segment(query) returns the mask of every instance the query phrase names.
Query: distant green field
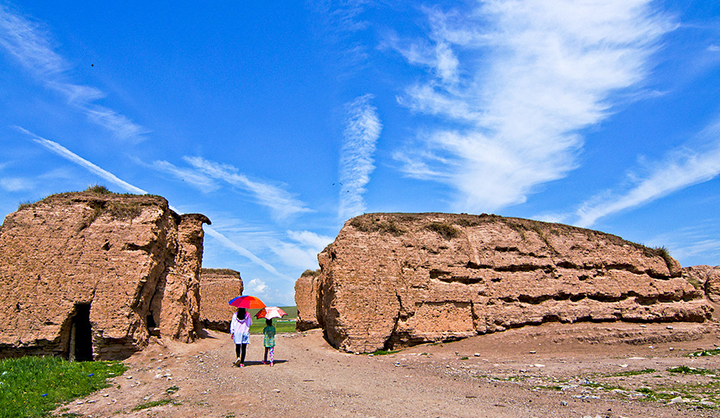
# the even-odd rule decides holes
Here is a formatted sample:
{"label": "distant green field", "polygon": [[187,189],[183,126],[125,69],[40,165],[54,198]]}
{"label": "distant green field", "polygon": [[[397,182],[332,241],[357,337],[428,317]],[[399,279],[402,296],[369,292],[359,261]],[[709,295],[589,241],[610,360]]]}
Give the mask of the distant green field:
{"label": "distant green field", "polygon": [[[284,306],[280,308],[288,314],[281,319],[273,319],[273,323],[276,328],[276,333],[286,333],[295,331],[295,320],[297,317],[297,306]],[[258,319],[255,316],[261,309],[252,309],[248,311],[252,315],[253,323],[250,329],[250,334],[261,334],[266,324],[264,318]]]}

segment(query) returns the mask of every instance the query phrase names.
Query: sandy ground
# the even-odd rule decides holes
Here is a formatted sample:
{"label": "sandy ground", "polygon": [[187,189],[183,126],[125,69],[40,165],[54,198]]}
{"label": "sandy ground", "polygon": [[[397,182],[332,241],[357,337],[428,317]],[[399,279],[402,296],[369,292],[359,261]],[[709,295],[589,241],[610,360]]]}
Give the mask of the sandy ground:
{"label": "sandy ground", "polygon": [[[720,343],[719,326],[700,326],[692,324],[654,325],[624,324],[548,324],[536,327],[526,327],[449,343],[421,345],[386,355],[357,355],[340,352],[327,345],[320,330],[277,335],[276,364],[272,367],[260,363],[263,353],[262,336],[252,335],[246,368],[233,367],[234,347],[228,334],[209,331],[207,337],[191,344],[157,341],[125,362],[130,370],[112,380],[112,386],[56,409],[55,416],[110,417],[327,417],[720,417],[720,381],[720,356],[688,357],[691,352],[716,348]],[[692,373],[670,373],[668,369],[686,365]],[[153,400],[167,403],[151,407]],[[651,396],[660,393],[665,399]]]}

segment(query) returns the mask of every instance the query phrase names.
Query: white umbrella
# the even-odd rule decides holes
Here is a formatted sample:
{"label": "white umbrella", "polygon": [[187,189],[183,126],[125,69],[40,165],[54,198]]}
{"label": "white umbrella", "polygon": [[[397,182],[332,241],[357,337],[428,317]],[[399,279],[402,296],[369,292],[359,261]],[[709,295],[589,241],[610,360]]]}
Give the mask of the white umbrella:
{"label": "white umbrella", "polygon": [[262,309],[256,314],[256,318],[263,318],[270,319],[275,318],[279,318],[288,314],[278,307],[270,306],[272,307],[266,307]]}

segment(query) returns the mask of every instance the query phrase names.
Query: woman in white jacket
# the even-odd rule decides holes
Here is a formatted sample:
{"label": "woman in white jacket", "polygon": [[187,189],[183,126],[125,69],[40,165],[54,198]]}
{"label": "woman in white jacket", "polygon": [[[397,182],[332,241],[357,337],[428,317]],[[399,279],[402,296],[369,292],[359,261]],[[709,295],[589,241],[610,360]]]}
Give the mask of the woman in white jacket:
{"label": "woman in white jacket", "polygon": [[250,314],[246,312],[246,308],[238,308],[237,312],[233,313],[230,328],[230,332],[235,344],[236,350],[236,360],[233,364],[240,367],[244,367],[245,358],[247,345],[250,341],[249,335],[249,331],[252,321]]}

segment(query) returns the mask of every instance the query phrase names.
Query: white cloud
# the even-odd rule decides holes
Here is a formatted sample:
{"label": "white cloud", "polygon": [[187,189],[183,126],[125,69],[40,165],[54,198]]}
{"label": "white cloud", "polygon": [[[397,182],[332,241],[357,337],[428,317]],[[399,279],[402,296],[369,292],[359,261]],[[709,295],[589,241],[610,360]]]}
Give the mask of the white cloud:
{"label": "white cloud", "polygon": [[605,196],[597,197],[586,203],[577,211],[578,220],[577,225],[587,227],[592,226],[598,219],[624,210],[642,205],[692,185],[707,181],[716,178],[720,172],[720,122],[706,128],[700,137],[706,138],[707,145],[700,150],[691,150],[687,148],[671,153],[665,160],[655,163],[644,176],[632,175],[634,179],[633,186],[628,190],[622,193]]}
{"label": "white cloud", "polygon": [[103,92],[93,86],[78,85],[68,81],[68,75],[71,65],[61,56],[54,51],[50,40],[50,36],[40,25],[12,11],[7,7],[0,4],[0,47],[12,56],[28,71],[49,89],[58,93],[64,97],[70,105],[81,111],[92,122],[107,129],[120,139],[137,141],[141,140],[143,135],[150,131],[133,122],[127,117],[105,107],[91,103],[105,96]]}
{"label": "white cloud", "polygon": [[347,105],[348,112],[340,163],[340,181],[342,185],[340,195],[339,217],[342,222],[349,218],[364,213],[365,205],[362,195],[366,192],[365,187],[370,179],[370,175],[375,168],[374,163],[374,155],[376,144],[382,129],[382,124],[377,114],[377,109],[369,103],[373,96],[368,94],[357,98]]}
{"label": "white cloud", "polygon": [[210,192],[218,189],[219,187],[213,180],[213,179],[201,173],[198,173],[197,170],[193,169],[180,168],[166,161],[159,160],[152,163],[152,168],[172,175],[203,192]]}
{"label": "white cloud", "polygon": [[284,291],[279,288],[275,287],[272,281],[267,282],[264,280],[257,278],[253,278],[253,279],[244,283],[244,289],[243,294],[259,297],[267,306],[291,306],[295,305],[294,296],[294,289]]}
{"label": "white cloud", "polygon": [[50,81],[46,81],[46,85],[52,89],[57,91],[67,98],[68,102],[81,105],[85,105],[88,103],[105,97],[105,93],[94,87],[69,83]]}
{"label": "white cloud", "polygon": [[448,20],[454,21],[458,19],[458,14],[445,14],[436,9],[423,8],[428,17],[431,28],[429,40],[419,42],[399,39],[397,35],[391,35],[381,44],[381,48],[392,48],[399,52],[412,64],[429,68],[435,77],[447,85],[451,85],[459,81],[459,61],[452,48],[452,44],[466,44],[472,38],[476,38],[478,34],[462,31],[455,31],[448,27]]}
{"label": "white cloud", "polygon": [[650,69],[649,57],[656,49],[661,36],[674,28],[670,18],[654,13],[651,0],[593,0],[580,2],[572,0],[488,0],[465,13],[444,13],[436,9],[427,9],[431,30],[427,39],[408,46],[390,42],[410,63],[430,67],[429,80],[408,87],[397,100],[414,111],[445,119],[447,128],[440,127],[394,155],[408,176],[427,179],[434,173],[445,173],[435,180],[451,185],[457,193],[455,211],[488,211],[523,202],[536,185],[564,177],[577,166],[576,155],[584,143],[577,131],[606,119],[612,106],[611,93],[639,85]]}
{"label": "white cloud", "polygon": [[69,67],[62,57],[53,51],[47,36],[42,29],[40,24],[31,21],[10,10],[7,6],[0,4],[0,44],[6,51],[12,55],[25,67],[32,70],[39,75],[51,75],[66,71]]}
{"label": "white cloud", "polygon": [[367,47],[364,43],[352,40],[354,34],[368,28],[369,22],[363,19],[362,15],[371,1],[363,0],[354,0],[328,1],[323,0],[306,2],[316,14],[317,20],[313,23],[323,29],[323,39],[332,45],[343,44],[343,48],[334,51],[333,56],[343,67],[355,69],[367,65],[368,54]]}
{"label": "white cloud", "polygon": [[11,192],[17,192],[26,190],[30,190],[34,188],[34,182],[27,179],[21,178],[0,178],[0,188],[6,191]]}
{"label": "white cloud", "polygon": [[287,231],[288,237],[292,242],[278,240],[270,245],[272,251],[279,256],[283,263],[289,266],[302,269],[318,269],[317,255],[328,245],[333,242],[334,238],[320,235],[309,231]]}
{"label": "white cloud", "polygon": [[288,236],[292,239],[304,245],[312,248],[320,252],[335,239],[332,237],[320,235],[313,232],[307,231],[287,231]]}
{"label": "white cloud", "polygon": [[115,134],[119,139],[140,139],[141,136],[150,132],[150,131],[135,123],[125,116],[103,106],[91,105],[80,106],[88,118],[94,123],[107,129]]}
{"label": "white cloud", "polygon": [[269,289],[265,282],[257,278],[251,280],[246,284],[244,284],[244,293],[254,295],[263,296],[268,289]]}
{"label": "white cloud", "polygon": [[200,157],[184,157],[184,160],[205,174],[212,178],[224,181],[253,195],[257,202],[269,208],[276,219],[285,220],[301,213],[311,212],[311,210],[305,207],[304,203],[298,200],[287,191],[277,186],[253,180],[242,174],[238,173],[238,169],[230,165],[222,164],[206,160]]}

